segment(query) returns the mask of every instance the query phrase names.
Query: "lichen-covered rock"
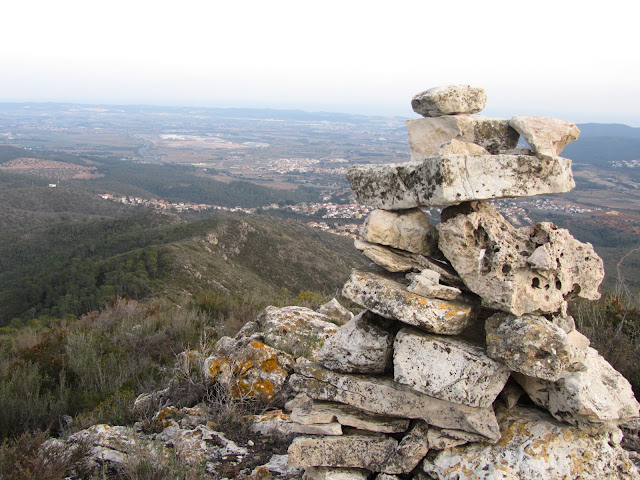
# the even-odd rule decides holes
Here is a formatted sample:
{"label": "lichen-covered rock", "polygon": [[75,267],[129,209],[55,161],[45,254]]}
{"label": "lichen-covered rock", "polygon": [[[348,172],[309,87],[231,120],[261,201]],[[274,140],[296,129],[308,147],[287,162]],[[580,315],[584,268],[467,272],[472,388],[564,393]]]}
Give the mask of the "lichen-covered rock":
{"label": "lichen-covered rock", "polygon": [[203,368],[203,373],[206,380],[212,382],[218,382],[227,387],[233,397],[261,396],[268,400],[272,399],[280,392],[293,368],[294,360],[289,354],[271,347],[261,342],[249,338],[232,341],[220,340],[217,345],[213,355],[205,360]]}
{"label": "lichen-covered rock", "polygon": [[305,307],[292,306],[280,308],[269,305],[256,319],[257,328],[264,343],[291,354],[296,357],[302,356],[314,361],[326,339],[338,331],[338,326],[330,321],[329,317]]}
{"label": "lichen-covered rock", "polygon": [[545,158],[549,158],[558,157],[566,145],[578,138],[580,131],[574,123],[564,121],[557,119],[546,117],[540,117],[524,115],[517,115],[510,120],[509,125],[515,129],[519,134],[523,136],[538,156]]}
{"label": "lichen-covered rock", "polygon": [[640,478],[628,455],[619,445],[620,438],[619,431],[594,435],[575,427],[559,424],[543,412],[520,407],[512,410],[498,408],[497,415],[501,431],[501,440],[495,445],[476,443],[444,450],[432,459],[428,458],[423,464],[423,470],[435,480],[505,480],[509,479],[570,480],[634,480]]}
{"label": "lichen-covered rock", "polygon": [[425,118],[414,120],[406,120],[412,161],[421,161],[426,157],[431,157],[448,153],[456,155],[497,155],[516,146],[520,135],[509,125],[509,120],[491,118],[475,115],[461,115],[441,118]]}
{"label": "lichen-covered rock", "polygon": [[427,442],[430,450],[444,450],[471,442],[477,442],[486,440],[482,436],[458,430],[446,429],[441,429],[437,427],[430,426],[427,436]]}
{"label": "lichen-covered rock", "polygon": [[473,321],[475,312],[472,304],[456,300],[449,301],[432,298],[428,298],[409,292],[406,287],[400,283],[379,274],[354,270],[343,288],[343,295],[360,305],[385,318],[396,319],[424,330],[436,333],[451,335],[458,334]]}
{"label": "lichen-covered rock", "polygon": [[416,208],[402,211],[374,210],[367,218],[361,228],[361,234],[365,241],[388,246],[401,250],[419,254],[432,255],[437,252],[437,230],[429,221],[425,213]]}
{"label": "lichen-covered rock", "polygon": [[570,191],[575,185],[571,171],[571,161],[560,157],[545,159],[523,155],[501,155],[439,155],[412,162],[378,165],[355,165],[348,170],[347,177],[357,201],[363,204],[386,210],[407,209],[416,207],[453,205],[468,201],[531,196]]}
{"label": "lichen-covered rock", "polygon": [[340,325],[343,325],[353,318],[353,314],[340,304],[337,299],[333,298],[328,302],[319,307],[318,312],[319,313],[328,317],[336,323]]}
{"label": "lichen-covered rock", "polygon": [[461,294],[461,290],[457,288],[439,284],[439,279],[440,275],[436,272],[430,269],[426,269],[417,274],[408,274],[406,278],[412,282],[408,285],[407,290],[415,294],[431,298],[439,298],[445,300],[453,300]]}
{"label": "lichen-covered rock", "polygon": [[330,422],[306,423],[301,423],[294,420],[290,415],[285,413],[280,410],[272,410],[265,413],[257,415],[250,415],[246,417],[250,422],[249,429],[254,433],[265,435],[270,435],[279,434],[284,436],[292,434],[315,435],[342,435],[342,428],[341,424],[335,421]]}
{"label": "lichen-covered rock", "polygon": [[363,469],[344,468],[322,467],[307,467],[304,472],[303,476],[303,480],[368,480],[370,472]]}
{"label": "lichen-covered rock", "polygon": [[398,382],[409,386],[413,389],[446,401],[477,407],[489,407],[501,391],[508,380],[510,372],[505,365],[490,358],[483,349],[462,339],[428,334],[404,327],[398,332],[394,344],[394,379]]}
{"label": "lichen-covered rock", "polygon": [[445,115],[451,115],[465,113],[476,113],[482,110],[486,104],[487,98],[485,90],[481,88],[475,88],[468,85],[449,85],[429,89],[416,95],[412,99],[411,104],[414,111],[419,114],[426,117],[435,117]]}
{"label": "lichen-covered rock", "polygon": [[365,310],[340,328],[337,333],[327,339],[317,356],[318,362],[332,370],[348,373],[382,373],[391,367],[392,357],[393,333],[383,327],[383,323],[389,323],[389,321]]}
{"label": "lichen-covered rock", "polygon": [[616,425],[639,417],[640,404],[636,400],[629,382],[592,348],[588,348],[583,360],[563,372],[555,382],[514,373],[513,377],[523,388],[534,403],[546,409],[557,419],[576,425],[595,424]]}
{"label": "lichen-covered rock", "polygon": [[599,299],[598,288],[604,277],[603,263],[590,244],[577,241],[567,231],[547,222],[515,229],[494,207],[482,202],[471,202],[452,208],[453,213],[461,211],[458,216],[443,210],[443,222],[438,225],[440,236],[440,248],[470,290],[482,297],[490,306],[519,315],[530,313],[554,313],[562,307],[565,301],[578,296],[589,299]]}
{"label": "lichen-covered rock", "polygon": [[429,449],[427,438],[429,427],[424,421],[417,421],[410,431],[403,437],[395,451],[387,460],[384,469],[381,471],[388,474],[399,474],[411,472],[428,453]]}
{"label": "lichen-covered rock", "polygon": [[422,419],[430,425],[480,434],[490,440],[496,440],[500,437],[492,408],[476,408],[437,399],[398,383],[389,378],[368,376],[333,372],[313,363],[298,363],[295,368],[296,373],[290,376],[290,383],[294,390],[305,393],[315,399],[344,403],[366,411],[384,415],[405,418]]}
{"label": "lichen-covered rock", "polygon": [[341,425],[356,428],[360,430],[370,431],[382,433],[400,433],[406,431],[409,426],[409,420],[400,418],[374,414],[345,404],[319,401],[313,401],[311,408],[306,408],[302,407],[293,409],[291,415],[291,420],[301,424],[322,424],[326,423],[337,422]]}

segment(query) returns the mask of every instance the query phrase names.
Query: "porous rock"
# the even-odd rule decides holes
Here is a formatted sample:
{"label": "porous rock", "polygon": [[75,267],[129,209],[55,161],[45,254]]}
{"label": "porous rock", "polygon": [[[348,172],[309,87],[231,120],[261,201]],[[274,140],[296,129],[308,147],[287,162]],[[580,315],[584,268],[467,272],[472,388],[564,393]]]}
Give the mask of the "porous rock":
{"label": "porous rock", "polygon": [[432,459],[426,459],[423,464],[423,470],[435,480],[447,480],[453,478],[461,480],[478,480],[534,479],[547,480],[565,479],[570,480],[635,480],[640,478],[628,455],[619,445],[620,432],[607,432],[595,435],[571,426],[560,424],[542,411],[519,407],[511,410],[497,408],[497,415],[501,431],[501,440],[495,445],[476,443],[444,450]]}
{"label": "porous rock", "polygon": [[475,88],[468,85],[449,85],[429,89],[416,95],[412,99],[411,104],[414,111],[422,116],[429,117],[458,114],[463,113],[476,113],[482,110],[486,104],[487,98],[485,90],[481,88]]}
{"label": "porous rock", "polygon": [[534,403],[546,409],[557,419],[576,425],[599,424],[606,426],[620,424],[639,417],[640,404],[636,400],[629,382],[618,372],[594,349],[587,348],[584,359],[563,372],[555,382],[514,373],[513,377],[523,388]]}
{"label": "porous rock", "polygon": [[[460,214],[452,216],[444,209],[442,218],[449,218],[438,225],[441,250],[461,277],[469,289],[483,298],[490,305],[517,315],[528,313],[554,313],[562,307],[565,301],[578,296],[589,299],[599,299],[598,287],[604,276],[603,263],[590,244],[577,241],[567,231],[547,222],[515,229],[494,207],[482,202],[471,202],[451,209],[462,210]],[[466,208],[470,213],[463,213]]]}
{"label": "porous rock", "polygon": [[546,117],[540,117],[524,115],[517,115],[512,118],[509,123],[518,133],[524,137],[537,155],[546,158],[558,157],[566,145],[578,138],[580,131],[574,123],[564,121],[557,119]]}
{"label": "porous rock", "polygon": [[486,332],[487,354],[491,357],[501,361],[512,370],[534,377],[553,381],[557,380],[561,373],[580,358],[580,354],[588,345],[581,348],[573,345],[568,334],[558,326],[541,316],[531,315],[516,316],[505,313],[499,313],[489,318],[485,323]]}
{"label": "porous rock", "polygon": [[490,440],[498,440],[498,428],[492,408],[476,408],[437,399],[398,383],[389,378],[368,376],[356,374],[343,374],[325,369],[316,364],[300,362],[295,367],[296,373],[290,376],[290,383],[294,390],[305,393],[315,399],[344,403],[369,412],[390,416],[405,418],[422,419],[430,425],[480,434]]}
{"label": "porous rock", "polygon": [[439,299],[431,299],[409,292],[404,285],[385,276],[374,273],[354,270],[343,288],[343,295],[358,304],[385,318],[396,319],[424,330],[436,333],[452,335],[458,334],[473,321],[475,312],[472,304],[455,300],[447,301]]}
{"label": "porous rock", "polygon": [[336,323],[340,325],[347,323],[353,316],[353,314],[340,304],[337,299],[333,298],[328,302],[319,307],[318,312],[319,313],[328,317]]}
{"label": "porous rock", "polygon": [[366,219],[361,229],[361,234],[365,241],[389,246],[397,249],[419,254],[432,255],[437,252],[437,230],[430,223],[425,213],[416,208],[402,211],[374,210]]}
{"label": "porous rock", "polygon": [[318,362],[332,370],[349,373],[382,373],[391,366],[392,360],[393,333],[384,328],[382,324],[389,322],[366,310],[353,318],[339,329],[337,333],[327,339],[317,356]]}
{"label": "porous rock", "polygon": [[425,158],[448,153],[458,155],[462,154],[471,155],[484,155],[491,154],[495,155],[516,147],[520,135],[509,125],[509,120],[490,118],[478,115],[461,115],[441,118],[425,118],[413,120],[406,120],[412,161],[421,161]]}
{"label": "porous rock", "polygon": [[398,382],[409,386],[413,389],[446,401],[477,407],[489,407],[501,391],[508,380],[510,372],[502,363],[494,360],[487,355],[483,348],[458,338],[428,334],[404,327],[398,332],[394,344],[394,379]]}
{"label": "porous rock", "polygon": [[575,186],[571,170],[571,161],[560,157],[545,159],[523,155],[442,155],[426,157],[420,161],[379,165],[355,165],[348,170],[347,177],[356,198],[359,203],[386,210],[407,209],[416,207],[453,205],[468,201],[519,197],[568,192]]}

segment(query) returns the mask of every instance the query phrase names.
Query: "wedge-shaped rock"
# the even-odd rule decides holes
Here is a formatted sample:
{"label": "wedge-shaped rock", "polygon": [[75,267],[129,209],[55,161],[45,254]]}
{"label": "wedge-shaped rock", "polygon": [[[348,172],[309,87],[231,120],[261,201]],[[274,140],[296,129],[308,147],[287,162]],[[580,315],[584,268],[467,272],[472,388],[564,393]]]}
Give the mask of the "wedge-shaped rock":
{"label": "wedge-shaped rock", "polygon": [[319,313],[328,317],[336,323],[342,325],[346,323],[353,318],[353,314],[340,304],[337,299],[333,298],[330,301],[324,304],[318,309],[318,313]]}
{"label": "wedge-shaped rock", "polygon": [[[514,148],[518,144],[519,134],[509,126],[509,120],[490,118],[477,115],[461,115],[441,118],[426,118],[414,120],[406,120],[412,161],[421,161],[425,158],[447,153],[458,155],[463,154],[491,154],[495,155]],[[470,145],[475,145],[486,151],[478,150]],[[462,142],[469,144],[465,146]]]}
{"label": "wedge-shaped rock", "polygon": [[427,454],[429,449],[427,437],[430,426],[423,421],[417,421],[411,430],[403,437],[395,451],[387,461],[385,467],[382,471],[388,474],[399,474],[411,472]]}
{"label": "wedge-shaped rock", "polygon": [[636,400],[629,382],[592,348],[588,348],[582,361],[563,372],[555,382],[549,381],[514,373],[513,377],[523,388],[534,403],[546,409],[557,419],[573,424],[599,424],[616,425],[639,417],[640,404]]}
{"label": "wedge-shaped rock", "polygon": [[290,376],[290,383],[294,390],[305,393],[315,399],[344,403],[373,413],[404,418],[422,419],[429,424],[444,428],[461,430],[482,435],[491,440],[496,440],[500,437],[492,408],[476,408],[444,401],[411,389],[388,378],[375,377],[353,374],[342,374],[325,369],[314,363],[299,363],[295,368],[297,373]]}
{"label": "wedge-shaped rock", "polygon": [[580,131],[574,123],[564,121],[557,119],[546,117],[539,117],[524,115],[517,115],[512,118],[509,123],[519,134],[523,136],[538,156],[545,158],[550,158],[557,157],[563,150],[566,145],[578,138]]}
{"label": "wedge-shaped rock", "polygon": [[425,213],[418,208],[402,211],[374,210],[366,219],[361,229],[361,234],[365,241],[389,246],[397,249],[419,254],[432,255],[437,252],[437,230],[429,221]]}
{"label": "wedge-shaped rock", "polygon": [[330,467],[307,467],[304,472],[302,479],[305,480],[368,480],[370,472],[366,470],[362,469],[334,468]]}
{"label": "wedge-shaped rock", "polygon": [[578,296],[589,299],[599,299],[598,287],[604,276],[603,263],[590,244],[577,241],[567,231],[547,222],[515,229],[494,207],[482,202],[472,202],[451,208],[454,213],[460,210],[460,214],[452,216],[448,209],[443,210],[443,219],[449,218],[438,225],[440,236],[440,248],[470,290],[477,294],[492,306],[519,316],[528,313],[554,313],[562,307],[565,301]]}
{"label": "wedge-shaped rock", "polygon": [[327,339],[317,357],[319,363],[332,370],[348,373],[383,373],[391,367],[392,359],[393,333],[383,328],[382,323],[389,323],[389,321],[365,310],[340,328],[337,333]]}
{"label": "wedge-shaped rock", "polygon": [[423,464],[423,470],[436,480],[478,480],[536,479],[545,480],[637,480],[639,476],[628,455],[619,445],[621,436],[619,430],[594,435],[575,427],[559,424],[542,411],[518,407],[512,410],[499,408],[497,412],[502,438],[496,445],[477,443],[442,451],[434,459],[428,458]]}
{"label": "wedge-shaped rock", "polygon": [[485,107],[487,99],[485,90],[481,88],[475,88],[468,85],[449,85],[429,89],[414,96],[411,102],[412,107],[415,112],[426,117],[435,117],[445,115],[451,115],[465,113],[476,113],[480,111]]}
{"label": "wedge-shaped rock", "polygon": [[311,435],[315,434],[320,435],[342,435],[342,428],[341,424],[337,422],[307,423],[300,423],[293,420],[289,414],[284,413],[280,410],[274,410],[258,415],[252,415],[245,417],[250,421],[250,425],[249,429],[254,433],[265,435],[281,434],[282,435],[298,434]]}
{"label": "wedge-shaped rock", "polygon": [[409,420],[370,413],[348,405],[338,403],[317,401],[313,401],[311,409],[299,408],[294,408],[291,414],[291,420],[303,424],[319,424],[337,422],[342,425],[368,431],[383,433],[400,433],[406,431],[409,426]]}
{"label": "wedge-shaped rock", "polygon": [[[445,300],[452,300],[462,293],[459,289],[439,284],[439,274],[433,270],[425,269],[419,274],[408,274],[407,277],[411,282],[406,289],[411,292],[423,296],[431,298],[439,298]],[[433,272],[437,275],[438,279],[434,280]]]}
{"label": "wedge-shaped rock", "polygon": [[501,155],[488,156],[478,155],[444,155],[428,157],[416,162],[379,165],[355,165],[348,170],[347,177],[358,202],[384,210],[406,209],[424,206],[439,206],[454,205],[466,201],[519,197],[568,192],[575,186],[571,170],[571,161],[560,157],[549,160],[525,155]]}
{"label": "wedge-shaped rock", "polygon": [[398,332],[394,344],[394,377],[397,382],[407,385],[416,390],[446,401],[477,407],[489,407],[502,390],[508,379],[510,373],[505,365],[490,358],[481,347],[457,338],[433,335],[406,328]]}
{"label": "wedge-shaped rock", "polygon": [[281,390],[289,374],[292,370],[294,361],[290,355],[256,340],[246,339],[234,340],[224,336],[217,342],[214,355],[205,360],[203,369],[205,379],[211,382],[218,382],[226,386],[234,397],[261,396],[268,400],[273,399]]}
{"label": "wedge-shaped rock", "polygon": [[482,436],[458,430],[446,429],[442,429],[431,426],[429,429],[427,436],[427,441],[429,449],[438,450],[443,450],[471,442],[477,442],[486,440]]}
{"label": "wedge-shaped rock", "polygon": [[291,354],[296,357],[303,356],[314,361],[325,340],[337,332],[339,327],[330,321],[329,317],[304,307],[292,306],[280,308],[269,306],[257,317],[256,321],[240,330],[237,336],[247,336],[253,334],[258,334],[264,343]]}
{"label": "wedge-shaped rock", "polygon": [[405,286],[389,278],[378,274],[367,272],[361,272],[354,270],[343,288],[343,295],[358,304],[387,319],[396,319],[424,330],[436,333],[451,335],[458,334],[473,321],[475,312],[473,305],[457,301],[449,301],[428,298],[409,292]]}
{"label": "wedge-shaped rock", "polygon": [[533,377],[554,381],[574,362],[585,356],[583,352],[587,345],[582,349],[572,343],[570,336],[558,326],[543,317],[532,315],[516,316],[505,313],[498,313],[485,321],[487,350],[489,356],[506,364],[510,369]]}

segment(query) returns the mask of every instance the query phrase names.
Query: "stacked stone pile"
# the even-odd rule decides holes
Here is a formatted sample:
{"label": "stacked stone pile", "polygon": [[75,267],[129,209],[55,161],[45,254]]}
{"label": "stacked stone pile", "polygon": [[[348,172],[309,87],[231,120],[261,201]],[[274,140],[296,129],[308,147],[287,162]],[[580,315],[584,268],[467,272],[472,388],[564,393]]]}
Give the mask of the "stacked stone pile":
{"label": "stacked stone pile", "polygon": [[[299,394],[287,406],[296,425],[332,425],[332,432],[296,437],[289,449],[289,465],[305,468],[307,478],[401,478],[441,479],[582,478],[640,478],[620,444],[622,437],[618,425],[638,417],[639,406],[628,382],[592,348],[567,314],[567,302],[577,297],[596,299],[604,275],[602,263],[589,244],[578,242],[567,231],[547,222],[516,229],[485,200],[567,192],[574,187],[570,161],[559,156],[565,146],[580,134],[574,124],[541,117],[516,116],[508,121],[477,116],[487,101],[483,89],[458,86],[432,89],[414,97],[412,107],[425,118],[407,121],[412,161],[398,164],[354,166],[347,175],[358,202],[378,207],[367,219],[356,247],[378,266],[375,271],[353,271],[342,294],[366,309],[326,339],[311,361],[298,359],[288,382]],[[420,207],[443,206],[441,223],[433,227]],[[521,135],[532,149],[516,148]]]}

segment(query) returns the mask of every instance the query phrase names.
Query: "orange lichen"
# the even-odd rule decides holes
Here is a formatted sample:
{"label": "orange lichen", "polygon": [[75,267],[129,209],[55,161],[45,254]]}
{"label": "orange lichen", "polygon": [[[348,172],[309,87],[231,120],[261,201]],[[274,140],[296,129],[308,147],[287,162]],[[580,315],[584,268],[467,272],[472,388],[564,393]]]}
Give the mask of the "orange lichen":
{"label": "orange lichen", "polygon": [[277,362],[276,358],[270,358],[262,363],[261,365],[261,369],[266,372],[271,372],[279,368],[278,362]]}

